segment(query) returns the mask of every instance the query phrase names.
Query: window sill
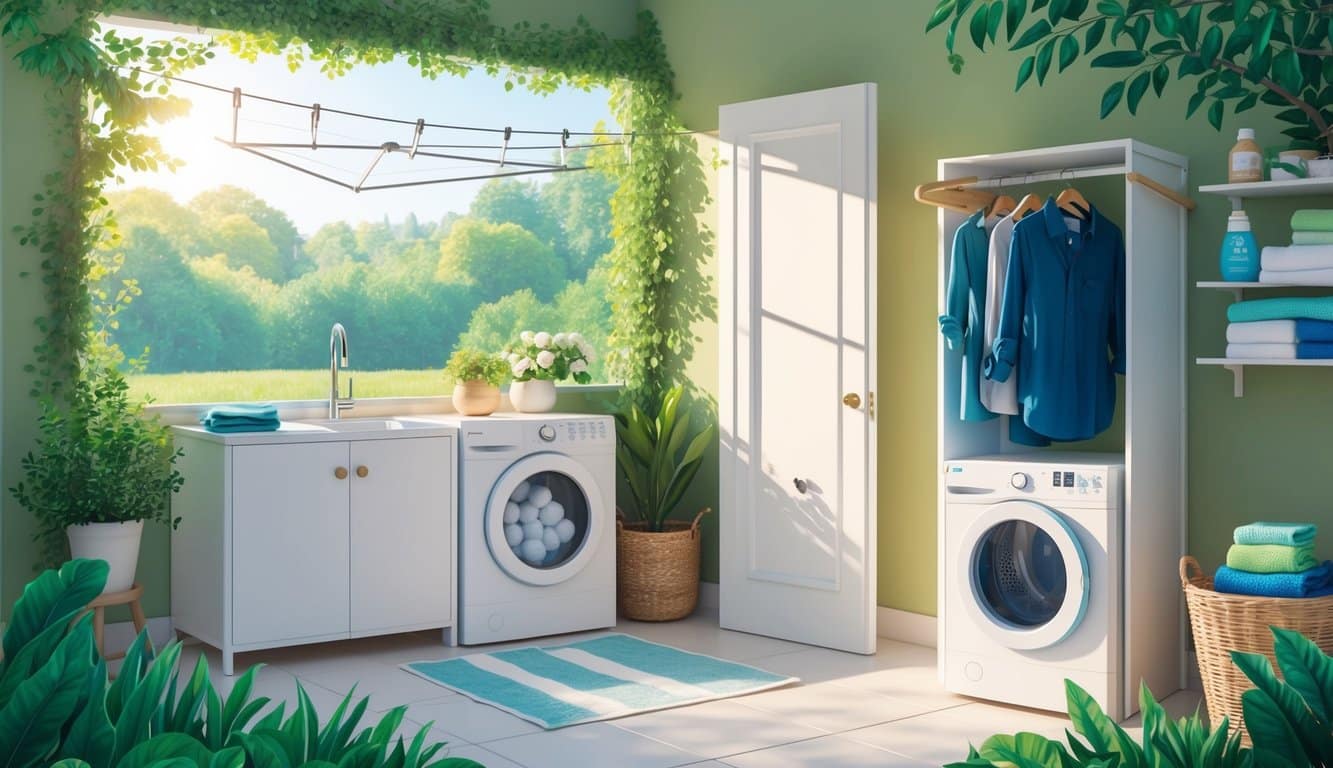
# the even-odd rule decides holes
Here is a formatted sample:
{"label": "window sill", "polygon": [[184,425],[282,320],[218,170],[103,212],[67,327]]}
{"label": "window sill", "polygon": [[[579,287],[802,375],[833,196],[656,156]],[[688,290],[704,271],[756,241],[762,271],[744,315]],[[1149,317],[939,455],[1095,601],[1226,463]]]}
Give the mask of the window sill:
{"label": "window sill", "polygon": [[[428,397],[393,397],[357,399],[355,408],[343,418],[403,416],[456,413],[449,396],[432,396]],[[164,424],[173,425],[197,424],[201,414],[209,408],[223,403],[190,403],[186,404],[152,405],[145,408],[146,413],[158,416]],[[328,400],[290,400],[273,402],[278,409],[280,419],[291,421],[296,420],[328,418]],[[624,388],[624,384],[599,384],[579,385],[557,385],[558,395],[584,394],[593,395],[618,395]],[[512,410],[506,393],[502,399],[501,412]]]}

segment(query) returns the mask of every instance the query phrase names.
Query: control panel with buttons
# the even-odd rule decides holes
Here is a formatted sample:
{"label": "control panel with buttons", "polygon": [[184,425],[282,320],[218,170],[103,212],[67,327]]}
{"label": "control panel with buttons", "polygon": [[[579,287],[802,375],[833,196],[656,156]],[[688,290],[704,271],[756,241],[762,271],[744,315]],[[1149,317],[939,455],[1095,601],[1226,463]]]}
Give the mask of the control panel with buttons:
{"label": "control panel with buttons", "polygon": [[576,443],[593,442],[606,442],[615,440],[615,433],[608,420],[590,420],[572,419],[543,424],[538,429],[538,436],[545,442],[572,442]]}
{"label": "control panel with buttons", "polygon": [[1102,471],[1070,470],[1055,468],[1046,473],[1050,478],[1049,487],[1063,489],[1069,495],[1084,495],[1101,496],[1105,491],[1105,475]]}

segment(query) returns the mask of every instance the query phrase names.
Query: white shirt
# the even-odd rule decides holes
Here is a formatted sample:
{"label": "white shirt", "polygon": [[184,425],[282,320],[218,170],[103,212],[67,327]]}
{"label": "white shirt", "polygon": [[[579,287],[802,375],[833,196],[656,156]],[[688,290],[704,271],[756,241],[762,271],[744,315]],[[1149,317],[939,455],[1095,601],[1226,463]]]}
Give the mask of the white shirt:
{"label": "white shirt", "polygon": [[[990,354],[998,329],[1005,288],[1005,281],[1015,221],[1011,214],[997,222],[992,230],[989,241],[986,295],[985,301],[983,346],[986,355]],[[1017,391],[1017,376],[1012,375],[1004,382],[988,380],[981,372],[979,396],[984,407],[993,413],[1015,415],[1019,414]]]}

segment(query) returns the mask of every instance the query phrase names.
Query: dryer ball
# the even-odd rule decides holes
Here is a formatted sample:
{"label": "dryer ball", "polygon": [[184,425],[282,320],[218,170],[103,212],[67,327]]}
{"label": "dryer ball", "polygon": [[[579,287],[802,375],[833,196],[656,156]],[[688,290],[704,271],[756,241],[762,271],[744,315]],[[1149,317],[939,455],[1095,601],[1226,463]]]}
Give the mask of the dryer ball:
{"label": "dryer ball", "polygon": [[526,481],[522,481],[516,488],[510,497],[511,500],[517,502],[521,502],[528,498],[530,488],[530,483]]}
{"label": "dryer ball", "polygon": [[537,520],[539,516],[539,508],[531,503],[525,502],[518,505],[519,509],[519,522],[526,524]]}
{"label": "dryer ball", "polygon": [[520,557],[530,564],[538,564],[546,557],[546,548],[540,540],[532,540],[530,539],[523,542],[520,548]]}
{"label": "dryer ball", "polygon": [[520,511],[519,505],[511,501],[506,503],[503,515],[503,523],[508,524],[519,523]]}
{"label": "dryer ball", "polygon": [[560,547],[561,542],[554,528],[545,528],[543,533],[542,540],[544,547],[547,552],[551,552]]}
{"label": "dryer ball", "polygon": [[515,523],[504,525],[504,534],[507,544],[511,547],[516,547],[524,540],[524,535],[522,527]]}
{"label": "dryer ball", "polygon": [[576,532],[576,528],[574,524],[571,520],[565,519],[560,521],[554,526],[554,530],[558,537],[561,543],[567,543],[573,538]]}
{"label": "dryer ball", "polygon": [[544,528],[538,521],[530,521],[522,524],[521,528],[523,540],[535,540],[540,541],[543,536]]}
{"label": "dryer ball", "polygon": [[564,507],[558,502],[553,500],[539,510],[539,518],[541,523],[545,526],[550,527],[555,525],[559,522],[564,519]]}
{"label": "dryer ball", "polygon": [[537,507],[540,508],[551,502],[553,495],[548,487],[540,485],[533,485],[530,490],[527,499],[531,503]]}

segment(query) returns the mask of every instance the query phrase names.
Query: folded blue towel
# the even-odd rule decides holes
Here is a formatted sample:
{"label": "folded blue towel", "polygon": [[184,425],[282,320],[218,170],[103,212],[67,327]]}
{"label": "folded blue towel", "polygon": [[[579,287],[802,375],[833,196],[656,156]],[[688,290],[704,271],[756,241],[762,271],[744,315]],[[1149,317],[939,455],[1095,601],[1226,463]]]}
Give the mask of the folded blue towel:
{"label": "folded blue towel", "polygon": [[1317,567],[1297,573],[1279,573],[1261,574],[1238,570],[1223,566],[1219,567],[1214,580],[1214,589],[1219,592],[1269,597],[1304,598],[1333,595],[1333,561],[1326,561]]}
{"label": "folded blue towel", "polygon": [[1328,359],[1333,358],[1333,342],[1299,342],[1296,346],[1297,359]]}
{"label": "folded blue towel", "polygon": [[1312,544],[1317,532],[1317,525],[1308,523],[1290,523],[1257,521],[1236,528],[1233,534],[1233,543],[1245,545],[1260,545],[1269,544],[1293,546],[1297,547]]}
{"label": "folded blue towel", "polygon": [[1333,322],[1325,320],[1317,320],[1300,318],[1295,320],[1295,334],[1297,342],[1333,342]]}
{"label": "folded blue towel", "polygon": [[215,423],[211,422],[202,422],[204,429],[210,432],[220,433],[270,432],[279,430],[280,422],[276,421],[248,423],[228,422]]}
{"label": "folded blue towel", "polygon": [[254,432],[276,431],[281,424],[275,405],[264,403],[253,404],[247,403],[221,405],[211,408],[200,418],[200,423],[209,431],[219,433]]}
{"label": "folded blue towel", "polygon": [[1245,322],[1276,319],[1298,319],[1302,318],[1333,321],[1333,295],[1320,297],[1282,297],[1241,301],[1230,304],[1227,310],[1227,317],[1230,322]]}

